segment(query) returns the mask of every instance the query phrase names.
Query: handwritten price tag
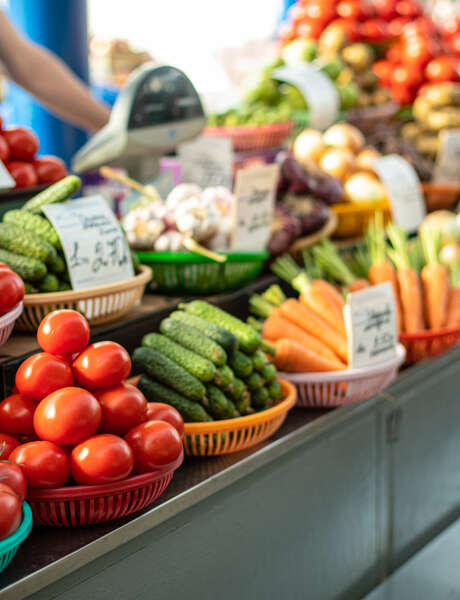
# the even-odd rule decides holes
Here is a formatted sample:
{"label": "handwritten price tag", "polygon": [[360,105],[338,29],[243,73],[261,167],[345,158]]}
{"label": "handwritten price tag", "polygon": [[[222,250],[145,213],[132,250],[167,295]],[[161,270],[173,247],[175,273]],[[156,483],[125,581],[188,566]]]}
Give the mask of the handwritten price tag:
{"label": "handwritten price tag", "polygon": [[187,183],[194,183],[204,188],[214,186],[223,186],[231,189],[233,165],[234,161],[232,143],[229,138],[211,137],[202,136],[192,141],[184,143],[179,146],[178,153],[181,166],[182,182]]}
{"label": "handwritten price tag", "polygon": [[438,153],[435,169],[434,179],[437,181],[452,181],[457,182],[460,177],[460,129],[451,129],[440,132],[440,149]]}
{"label": "handwritten price tag", "polygon": [[398,155],[390,155],[377,159],[372,165],[379,176],[387,191],[390,201],[393,219],[400,227],[409,232],[416,231],[422,222],[426,214],[426,208],[423,194],[418,176],[412,166],[404,159]]}
{"label": "handwritten price tag", "polygon": [[326,75],[313,65],[306,63],[275,69],[272,74],[274,78],[286,82],[297,87],[304,97],[308,105],[310,113],[310,127],[317,129],[324,130],[337,121],[340,107],[340,101],[338,93],[332,81]]}
{"label": "handwritten price tag", "polygon": [[349,361],[350,367],[355,368],[364,367],[390,359],[396,355],[397,341],[397,330],[395,308],[395,302],[391,283],[383,283],[355,293],[349,294],[344,312],[348,343]]}
{"label": "handwritten price tag", "polygon": [[15,187],[15,182],[4,165],[2,161],[0,161],[0,190],[3,189],[10,189]]}
{"label": "handwritten price tag", "polygon": [[54,226],[61,240],[69,271],[72,287],[75,291],[123,281],[134,276],[128,244],[117,220],[102,196],[90,196],[60,204],[45,206],[43,211]]}
{"label": "handwritten price tag", "polygon": [[235,192],[236,200],[234,205],[232,238],[231,249],[241,251],[261,251],[265,249],[270,238],[276,188],[279,175],[279,165],[258,165],[236,171]]}

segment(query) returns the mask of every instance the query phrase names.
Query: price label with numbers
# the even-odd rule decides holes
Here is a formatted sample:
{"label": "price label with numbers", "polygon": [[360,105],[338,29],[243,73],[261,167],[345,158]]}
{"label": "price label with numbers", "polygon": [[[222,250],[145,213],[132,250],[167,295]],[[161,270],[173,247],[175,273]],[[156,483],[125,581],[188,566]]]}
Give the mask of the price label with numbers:
{"label": "price label with numbers", "polygon": [[192,141],[183,143],[179,147],[178,151],[181,168],[182,182],[187,183],[194,183],[204,188],[214,186],[223,186],[231,189],[233,169],[233,149],[231,140],[228,138],[202,136]]}
{"label": "price label with numbers", "polygon": [[353,368],[359,368],[373,365],[392,358],[396,355],[398,342],[394,294],[390,283],[383,283],[348,295],[344,313],[348,342],[349,366]]}
{"label": "price label with numbers", "polygon": [[55,228],[61,240],[73,289],[80,290],[115,283],[126,280],[134,276],[129,247],[125,237],[115,216],[102,196],[89,196],[64,203],[45,206],[43,211]]}
{"label": "price label with numbers", "polygon": [[8,171],[4,165],[2,161],[0,161],[0,190],[6,189],[10,189],[15,187],[15,182]]}
{"label": "price label with numbers", "polygon": [[454,182],[458,182],[460,175],[460,129],[443,130],[439,135],[440,147],[437,157],[434,176],[435,181]]}

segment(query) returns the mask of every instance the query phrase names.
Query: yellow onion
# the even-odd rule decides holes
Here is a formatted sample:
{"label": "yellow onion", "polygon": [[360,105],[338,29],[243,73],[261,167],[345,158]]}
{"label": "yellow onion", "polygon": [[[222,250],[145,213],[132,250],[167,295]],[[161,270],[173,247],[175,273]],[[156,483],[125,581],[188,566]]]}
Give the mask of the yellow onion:
{"label": "yellow onion", "polygon": [[344,180],[353,170],[355,162],[355,155],[349,150],[341,148],[328,148],[322,156],[319,162],[319,166],[327,173],[342,180]]}
{"label": "yellow onion", "polygon": [[373,148],[367,147],[358,154],[356,158],[356,165],[360,170],[369,171],[375,173],[373,166],[375,160],[381,156],[380,153]]}
{"label": "yellow onion", "polygon": [[447,267],[460,268],[460,245],[457,243],[448,243],[441,249],[439,257],[442,264]]}
{"label": "yellow onion", "polygon": [[349,177],[345,184],[345,196],[348,201],[355,203],[379,203],[384,201],[387,197],[385,189],[383,185],[378,179],[367,172],[359,171]]}
{"label": "yellow onion", "polygon": [[293,149],[294,157],[302,164],[310,160],[317,162],[325,150],[325,146],[321,132],[313,129],[306,129],[298,135],[294,143]]}
{"label": "yellow onion", "polygon": [[347,149],[351,151],[355,154],[359,153],[365,146],[365,138],[359,129],[349,124],[343,123],[339,123],[329,128],[323,135],[323,140],[326,145]]}

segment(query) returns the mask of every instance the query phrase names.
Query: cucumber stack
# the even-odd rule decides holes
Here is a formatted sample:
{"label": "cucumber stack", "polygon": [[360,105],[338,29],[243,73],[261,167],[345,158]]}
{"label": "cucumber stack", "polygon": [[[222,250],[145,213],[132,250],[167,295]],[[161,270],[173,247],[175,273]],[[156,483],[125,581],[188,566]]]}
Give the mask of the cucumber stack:
{"label": "cucumber stack", "polygon": [[207,302],[198,300],[183,304],[160,323],[160,333],[151,333],[144,336],[141,348],[137,348],[132,356],[135,370],[143,374],[138,385],[148,401],[169,403],[180,412],[185,422],[197,422],[226,419],[242,416],[267,409],[282,398],[281,386],[276,378],[276,369],[262,347],[262,341],[258,332],[240,320]]}

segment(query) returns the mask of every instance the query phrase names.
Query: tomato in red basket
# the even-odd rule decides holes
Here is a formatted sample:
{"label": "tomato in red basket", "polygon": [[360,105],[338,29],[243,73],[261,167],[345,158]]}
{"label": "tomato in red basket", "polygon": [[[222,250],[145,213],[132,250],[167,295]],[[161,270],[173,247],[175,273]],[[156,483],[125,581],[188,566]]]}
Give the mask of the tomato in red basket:
{"label": "tomato in red basket", "polygon": [[410,67],[405,65],[399,65],[394,68],[392,74],[392,81],[393,85],[398,86],[408,86],[406,87],[416,86],[420,85],[423,81],[423,76],[421,70],[415,65]]}
{"label": "tomato in red basket", "polygon": [[407,86],[401,85],[399,86],[394,86],[391,91],[393,100],[402,106],[406,106],[411,104],[414,100],[416,95],[413,89]]}
{"label": "tomato in red basket", "polygon": [[71,468],[72,476],[79,485],[93,485],[110,483],[127,478],[132,472],[134,464],[133,451],[125,440],[115,435],[109,434],[101,434],[88,439],[74,447],[71,454]]}
{"label": "tomato in red basket", "polygon": [[0,159],[4,164],[10,157],[10,150],[8,145],[4,137],[0,135]]}
{"label": "tomato in red basket", "polygon": [[322,21],[315,19],[309,19],[297,25],[297,32],[298,36],[303,38],[316,40],[320,37],[322,33],[324,28],[324,24]]}
{"label": "tomato in red basket", "polygon": [[64,178],[67,174],[67,169],[65,163],[60,158],[53,156],[41,156],[32,161],[40,183],[54,183]]}
{"label": "tomato in red basket", "polygon": [[8,267],[0,267],[0,315],[10,311],[23,299],[25,292],[24,284],[21,278]]}
{"label": "tomato in red basket", "polygon": [[37,336],[37,340],[41,348],[46,352],[57,355],[67,355],[77,353],[85,349],[88,344],[90,335],[90,330],[88,322],[82,314],[74,310],[68,310],[64,309],[51,312],[43,318],[38,329]]}
{"label": "tomato in red basket", "polygon": [[373,4],[377,10],[378,16],[386,20],[389,20],[397,16],[396,10],[396,6],[397,0],[373,0]]}
{"label": "tomato in red basket", "polygon": [[73,445],[94,434],[100,425],[101,419],[101,408],[95,397],[88,391],[75,387],[65,387],[50,394],[39,403],[34,415],[34,428],[39,438],[62,445]]}
{"label": "tomato in red basket", "polygon": [[34,355],[25,360],[20,366],[16,374],[15,382],[20,393],[37,402],[40,401],[54,391],[64,387],[72,386],[74,382],[72,370],[68,363],[60,358],[49,353],[43,352]]}
{"label": "tomato in red basket", "polygon": [[72,366],[76,381],[85,388],[90,389],[96,389],[115,386],[119,384],[129,375],[131,367],[131,360],[129,354],[120,344],[110,341],[104,341],[95,343],[87,347],[74,361]]}
{"label": "tomato in red basket", "polygon": [[347,18],[357,20],[361,20],[365,15],[363,8],[362,2],[359,0],[342,0],[337,4],[336,11],[338,16],[342,18]]}
{"label": "tomato in red basket", "polygon": [[459,60],[451,56],[441,56],[430,61],[426,67],[425,74],[428,80],[435,82],[453,81],[458,80],[459,76],[457,70],[459,66]]}
{"label": "tomato in red basket", "polygon": [[0,482],[0,540],[3,540],[13,534],[18,528],[21,522],[22,514],[22,502],[10,487]]}
{"label": "tomato in red basket", "polygon": [[120,435],[124,435],[134,427],[146,420],[147,401],[141,391],[134,386],[126,383],[122,383],[113,387],[101,390],[97,390],[93,393],[101,405],[102,413],[102,418],[99,430],[103,433],[111,433]]}
{"label": "tomato in red basket", "polygon": [[27,486],[39,488],[51,488],[63,486],[67,482],[70,472],[69,460],[64,450],[54,443],[47,441],[34,441],[18,446],[10,455],[9,460],[21,466],[25,476]]}
{"label": "tomato in red basket", "polygon": [[20,445],[20,442],[13,436],[9,434],[5,433],[0,433],[0,460],[4,460],[8,458],[10,454],[16,447]]}
{"label": "tomato in red basket", "polygon": [[9,160],[5,165],[10,174],[15,181],[17,188],[24,188],[36,186],[38,183],[38,178],[33,166],[29,163],[17,160]]}
{"label": "tomato in red basket", "polygon": [[418,3],[411,0],[399,0],[397,3],[395,8],[398,15],[412,19],[418,17],[423,13]]}
{"label": "tomato in red basket", "polygon": [[36,154],[39,148],[39,142],[35,133],[28,129],[21,127],[13,127],[4,130],[3,134],[10,148],[11,156],[12,159],[25,160],[32,160]]}
{"label": "tomato in red basket", "polygon": [[364,39],[370,42],[380,42],[384,40],[389,37],[389,31],[387,23],[381,19],[368,19],[360,24],[359,30]]}
{"label": "tomato in red basket", "polygon": [[178,432],[182,439],[184,432],[184,422],[182,417],[176,409],[168,404],[156,402],[149,402],[147,405],[147,420],[165,421],[172,425]]}
{"label": "tomato in red basket", "polygon": [[22,470],[20,466],[9,461],[0,461],[0,482],[9,486],[20,499],[21,503],[24,501],[26,494],[26,481]]}
{"label": "tomato in red basket", "polygon": [[411,20],[406,17],[398,17],[391,20],[388,26],[389,32],[391,37],[399,37],[402,33],[404,28]]}
{"label": "tomato in red basket", "polygon": [[383,85],[390,85],[392,80],[392,76],[395,66],[388,60],[381,60],[375,62],[372,67],[373,71],[378,77],[380,81]]}
{"label": "tomato in red basket", "polygon": [[457,33],[451,36],[450,40],[450,45],[453,51],[458,55],[460,55],[460,32]]}
{"label": "tomato in red basket", "polygon": [[16,436],[26,435],[27,436],[34,436],[33,417],[37,404],[28,398],[20,394],[14,394],[0,401],[0,431]]}
{"label": "tomato in red basket", "polygon": [[135,473],[142,473],[166,467],[176,461],[180,455],[182,450],[182,443],[181,438],[177,430],[170,424],[164,421],[151,421],[140,424],[133,429],[124,437],[133,450],[135,463],[134,470]]}

